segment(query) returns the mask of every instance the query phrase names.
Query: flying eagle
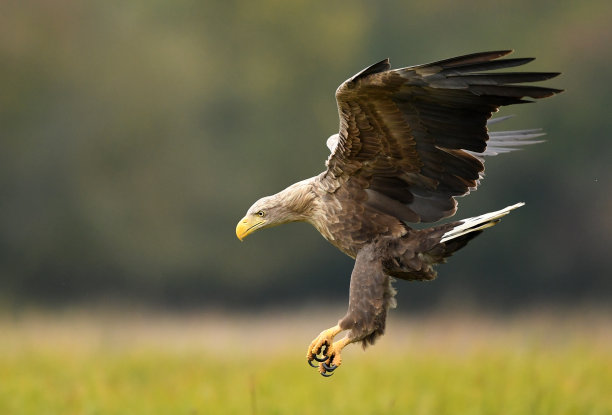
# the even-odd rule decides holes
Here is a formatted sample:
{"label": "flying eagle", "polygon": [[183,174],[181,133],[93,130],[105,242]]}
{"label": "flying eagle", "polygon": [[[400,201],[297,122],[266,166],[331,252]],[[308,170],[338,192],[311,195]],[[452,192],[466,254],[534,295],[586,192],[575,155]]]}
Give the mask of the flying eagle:
{"label": "flying eagle", "polygon": [[[534,58],[498,59],[512,52],[507,50],[471,54],[421,65],[391,70],[388,58],[366,68],[340,85],[335,93],[340,121],[339,132],[326,140],[331,152],[324,173],[294,184],[277,194],[260,199],[251,206],[235,230],[240,240],[257,230],[299,220],[310,223],[332,244],[356,261],[351,275],[348,311],[335,326],[320,333],[308,347],[307,362],[326,377],[341,364],[341,350],[350,343],[361,342],[364,347],[383,334],[388,309],[395,306],[392,278],[408,280],[431,280],[437,277],[433,265],[440,263],[522,203],[476,217],[419,230],[410,228],[406,223],[433,222],[454,215],[457,209],[456,197],[465,195],[477,188],[484,172],[484,157],[515,150],[522,145],[536,143],[533,139],[541,135],[540,130],[489,132],[487,126],[507,117],[488,120],[500,107],[552,96],[562,90],[521,84],[551,79],[560,73],[526,72],[487,72],[494,70],[519,66],[530,62]],[[334,342],[334,337],[346,330],[346,336]]]}

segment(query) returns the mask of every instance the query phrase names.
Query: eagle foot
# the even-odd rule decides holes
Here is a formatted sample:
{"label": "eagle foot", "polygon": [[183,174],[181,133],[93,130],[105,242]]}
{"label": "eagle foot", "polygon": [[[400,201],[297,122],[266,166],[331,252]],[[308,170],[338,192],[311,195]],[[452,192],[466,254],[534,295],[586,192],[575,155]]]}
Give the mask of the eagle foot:
{"label": "eagle foot", "polygon": [[[341,330],[338,325],[322,332],[310,345],[307,354],[307,360],[309,365],[314,368],[317,368],[320,374],[325,377],[331,376],[333,371],[339,367],[341,363],[340,351],[351,341],[346,338],[332,343],[333,339]],[[317,365],[312,363],[314,360],[320,363]]]}
{"label": "eagle foot", "polygon": [[[333,374],[332,372],[340,366],[341,360],[339,353],[335,352],[328,353],[333,346],[329,347],[327,343],[324,343],[317,351],[317,353],[308,359],[308,363],[312,368],[317,368],[320,374],[325,377],[329,377]],[[319,362],[319,365],[313,364],[313,359]]]}
{"label": "eagle foot", "polygon": [[320,363],[316,367],[321,375],[325,377],[330,377],[333,373],[340,365],[342,361],[340,354],[340,348],[338,344],[339,342],[335,342],[331,347],[326,350],[327,354],[324,355],[324,360],[315,356]]}
{"label": "eagle foot", "polygon": [[[327,353],[329,349],[329,345],[327,341],[325,341],[317,350],[315,355],[313,356],[314,360],[315,360],[319,362],[324,362],[328,360],[328,358]],[[323,357],[319,357],[320,354]]]}

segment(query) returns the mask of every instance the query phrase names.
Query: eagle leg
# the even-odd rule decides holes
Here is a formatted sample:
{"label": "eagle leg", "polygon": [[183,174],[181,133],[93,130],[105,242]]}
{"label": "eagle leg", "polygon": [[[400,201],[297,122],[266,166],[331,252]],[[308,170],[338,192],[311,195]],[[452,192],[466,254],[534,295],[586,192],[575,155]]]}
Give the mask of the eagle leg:
{"label": "eagle leg", "polygon": [[[349,310],[337,325],[320,333],[309,346],[307,353],[307,359],[310,366],[317,367],[312,361],[319,361],[318,370],[323,376],[329,376],[342,363],[341,354],[342,349],[351,343],[361,341],[364,346],[374,343],[375,339],[384,333],[385,322],[388,309],[394,306],[394,297],[395,292],[392,286],[390,277],[384,272],[382,264],[378,257],[386,245],[375,242],[363,248],[357,255],[354,269],[351,277],[349,301]],[[349,331],[343,339],[333,342],[334,337],[343,331]]]}

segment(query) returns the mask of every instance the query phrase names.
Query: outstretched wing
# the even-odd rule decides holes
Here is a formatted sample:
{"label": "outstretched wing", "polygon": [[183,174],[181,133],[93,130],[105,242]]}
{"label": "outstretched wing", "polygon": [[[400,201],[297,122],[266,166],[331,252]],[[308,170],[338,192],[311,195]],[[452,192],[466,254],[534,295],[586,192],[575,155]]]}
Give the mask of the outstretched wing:
{"label": "outstretched wing", "polygon": [[506,151],[518,142],[522,136],[533,137],[535,132],[530,130],[505,133],[491,138],[495,145],[487,151],[488,130],[487,121],[500,106],[528,102],[525,98],[544,98],[562,91],[556,89],[519,84],[553,78],[559,73],[537,73],[531,72],[489,73],[484,71],[520,66],[529,62],[534,58],[498,59],[512,51],[496,51],[472,54],[422,65],[392,70],[387,59],[367,68],[343,83],[336,92],[340,123],[340,128],[336,143],[328,143],[333,152],[328,159],[325,178],[330,189],[341,186],[349,180],[356,180],[367,194],[366,203],[371,207],[395,216],[407,222],[431,222],[453,215],[457,209],[454,197],[464,195],[478,186],[484,167],[481,156]]}

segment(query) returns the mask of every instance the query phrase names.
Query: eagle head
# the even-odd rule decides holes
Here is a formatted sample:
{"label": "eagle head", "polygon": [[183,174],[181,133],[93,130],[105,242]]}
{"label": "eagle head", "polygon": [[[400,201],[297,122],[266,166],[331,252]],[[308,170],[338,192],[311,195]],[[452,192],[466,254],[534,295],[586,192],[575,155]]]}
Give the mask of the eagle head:
{"label": "eagle head", "polygon": [[236,235],[241,241],[248,235],[258,230],[296,221],[308,221],[311,217],[315,196],[311,189],[312,178],[295,184],[274,195],[261,198],[249,208],[244,218],[240,220],[236,228]]}
{"label": "eagle head", "polygon": [[278,197],[275,195],[265,197],[260,199],[249,208],[244,218],[240,220],[236,227],[236,236],[242,241],[248,235],[258,230],[282,224],[291,221],[287,211],[284,209],[282,204],[279,204]]}

